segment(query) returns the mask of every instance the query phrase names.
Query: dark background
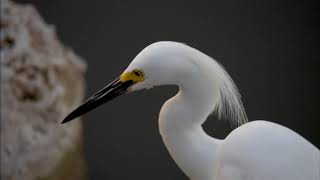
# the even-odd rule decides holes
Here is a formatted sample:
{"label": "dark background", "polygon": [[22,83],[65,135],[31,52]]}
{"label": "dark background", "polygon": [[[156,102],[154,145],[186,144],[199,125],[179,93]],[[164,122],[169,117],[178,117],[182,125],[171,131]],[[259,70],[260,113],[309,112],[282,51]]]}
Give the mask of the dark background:
{"label": "dark background", "polygon": [[[250,120],[263,119],[279,123],[296,131],[318,147],[320,147],[319,104],[319,69],[318,62],[320,58],[319,52],[320,48],[318,9],[313,1],[289,1],[285,4],[278,1],[212,1],[166,1],[162,0],[126,1],[114,0],[110,1],[48,0],[26,0],[18,2],[34,3],[46,21],[51,24],[55,25],[60,39],[88,61],[87,83],[88,96],[101,88],[118,75],[128,65],[138,52],[151,43],[156,41],[165,40],[184,42],[200,50],[213,57],[226,67],[240,89],[248,116]],[[85,116],[84,125],[86,157],[89,165],[91,179],[187,179],[175,164],[162,143],[158,128],[158,112],[164,101],[176,92],[178,88],[169,86],[145,91],[137,92],[123,96],[99,108]],[[232,130],[232,126],[224,121],[217,121],[212,115],[205,124],[205,128],[209,135],[219,138],[223,138]]]}

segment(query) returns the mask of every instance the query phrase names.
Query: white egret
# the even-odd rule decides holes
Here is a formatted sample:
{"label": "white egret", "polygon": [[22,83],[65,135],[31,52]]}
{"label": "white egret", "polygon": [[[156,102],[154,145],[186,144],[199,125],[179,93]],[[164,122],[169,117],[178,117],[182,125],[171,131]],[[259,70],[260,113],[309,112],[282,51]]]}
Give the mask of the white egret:
{"label": "white egret", "polygon": [[[192,180],[320,180],[320,151],[301,136],[286,127],[266,121],[254,121],[246,123],[247,119],[237,88],[232,80],[223,67],[213,59],[201,52],[184,44],[175,42],[157,42],[148,46],[138,54],[123,73],[114,81],[91,97],[83,104],[66,117],[63,122],[67,122],[91,110],[101,104],[119,95],[124,93],[160,85],[179,85],[179,93],[164,103],[159,116],[159,126],[162,139],[172,157],[185,174]],[[221,140],[208,136],[203,130],[201,125],[213,111],[219,116],[224,116],[233,123],[244,124],[231,132],[225,139]]]}

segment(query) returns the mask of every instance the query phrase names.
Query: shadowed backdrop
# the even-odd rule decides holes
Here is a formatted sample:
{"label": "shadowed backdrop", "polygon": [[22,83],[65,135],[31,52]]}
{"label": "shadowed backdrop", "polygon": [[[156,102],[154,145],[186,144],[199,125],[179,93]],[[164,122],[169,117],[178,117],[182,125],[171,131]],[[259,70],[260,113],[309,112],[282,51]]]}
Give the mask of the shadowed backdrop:
{"label": "shadowed backdrop", "polygon": [[[311,1],[290,1],[290,3],[281,3],[277,1],[167,1],[113,1],[43,0],[19,0],[18,2],[35,4],[46,21],[54,25],[61,40],[86,59],[88,64],[87,83],[87,95],[91,95],[119,75],[139,52],[150,43],[162,40],[169,40],[182,42],[196,48],[214,58],[224,66],[239,87],[249,120],[263,119],[279,123],[297,132],[319,148],[320,144],[320,131],[318,111],[319,83],[319,25],[315,3]],[[90,172],[91,179],[187,179],[174,163],[162,142],[158,128],[158,113],[163,103],[177,91],[177,87],[167,86],[149,90],[128,94],[102,106],[86,115],[84,121],[85,150]],[[217,121],[212,115],[204,125],[207,133],[218,138],[223,138],[234,128],[222,120]]]}

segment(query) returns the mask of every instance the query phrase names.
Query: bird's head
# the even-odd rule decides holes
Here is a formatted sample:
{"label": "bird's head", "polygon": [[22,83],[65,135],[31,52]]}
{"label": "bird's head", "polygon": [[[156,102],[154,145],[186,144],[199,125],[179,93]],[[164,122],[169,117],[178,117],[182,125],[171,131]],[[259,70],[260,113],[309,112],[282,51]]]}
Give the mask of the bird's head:
{"label": "bird's head", "polygon": [[151,88],[155,86],[166,85],[181,85],[181,81],[190,77],[196,69],[192,61],[187,58],[187,53],[182,51],[188,50],[185,48],[191,49],[191,48],[181,43],[164,41],[154,43],[148,46],[139,53],[133,60],[126,69],[120,76],[120,80],[124,82],[132,80],[135,83],[128,89],[134,91],[134,90],[147,89]]}
{"label": "bird's head", "polygon": [[73,111],[64,119],[62,123],[70,121],[90,111],[100,105],[120,95],[125,93],[142,89],[148,89],[155,86],[166,85],[177,85],[182,89],[192,89],[187,92],[197,92],[197,100],[201,97],[206,97],[200,100],[209,105],[205,108],[205,112],[209,113],[216,110],[218,117],[224,116],[229,117],[231,121],[240,124],[248,121],[242,104],[238,90],[231,78],[221,65],[213,59],[201,52],[193,48],[181,43],[166,41],[154,43],[148,46],[140,52],[120,75],[120,76],[105,87],[96,93],[81,105]]}
{"label": "bird's head", "polygon": [[117,78],[105,87],[96,93],[67,116],[62,123],[68,122],[90,111],[100,105],[120,95],[125,93],[142,89],[148,89],[155,86],[176,84],[178,85],[185,79],[190,78],[191,72],[195,69],[191,61],[186,60],[187,58],[182,56],[184,53],[179,51],[184,50],[178,47],[185,46],[180,43],[172,42],[158,42],[150,45],[144,49],[136,56],[123,73]]}

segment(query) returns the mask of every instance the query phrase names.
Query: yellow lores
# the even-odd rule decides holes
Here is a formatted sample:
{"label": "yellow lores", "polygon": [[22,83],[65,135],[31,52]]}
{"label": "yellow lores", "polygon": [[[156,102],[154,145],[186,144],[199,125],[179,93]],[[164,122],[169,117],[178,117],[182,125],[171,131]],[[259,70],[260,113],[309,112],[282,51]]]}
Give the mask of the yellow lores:
{"label": "yellow lores", "polygon": [[120,81],[123,82],[130,81],[130,80],[134,82],[132,83],[135,83],[140,82],[144,80],[144,75],[142,71],[138,70],[134,70],[130,72],[125,72],[120,75]]}

